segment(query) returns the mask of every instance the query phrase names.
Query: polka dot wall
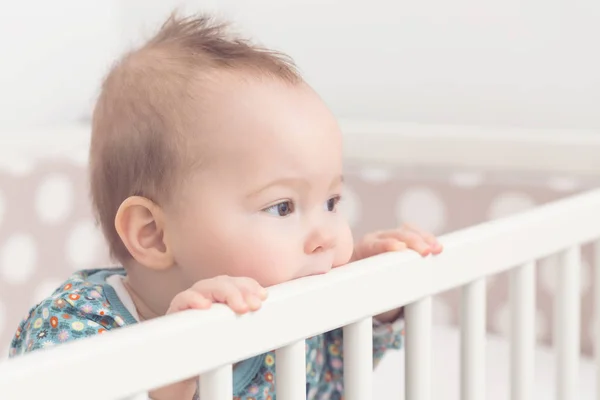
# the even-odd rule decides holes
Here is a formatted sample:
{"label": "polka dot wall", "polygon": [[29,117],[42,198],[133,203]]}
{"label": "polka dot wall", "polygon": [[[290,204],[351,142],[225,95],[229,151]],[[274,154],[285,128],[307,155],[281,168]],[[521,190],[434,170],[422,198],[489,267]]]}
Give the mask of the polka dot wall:
{"label": "polka dot wall", "polygon": [[[25,165],[0,163],[0,361],[7,355],[6,349],[20,320],[33,305],[52,292],[73,270],[107,265],[109,261],[103,239],[92,218],[89,206],[84,156]],[[579,177],[526,174],[493,174],[470,170],[441,170],[422,168],[385,168],[369,165],[348,165],[347,184],[341,205],[342,211],[348,216],[355,234],[359,236],[371,230],[389,228],[404,222],[411,222],[439,235],[485,221],[524,211],[543,203],[598,185],[600,178],[583,180]],[[548,343],[552,338],[552,300],[557,278],[557,257],[549,257],[539,264],[536,299],[537,303],[536,325],[538,340]],[[509,331],[508,284],[506,274],[488,279],[488,327],[490,331],[505,335]],[[591,337],[596,323],[591,321],[592,286],[591,250],[584,247],[582,269],[582,350],[591,353]],[[459,292],[455,290],[437,296],[434,300],[434,318],[437,323],[454,324],[459,322]]]}
{"label": "polka dot wall", "polygon": [[5,358],[8,346],[20,319],[24,317],[31,307],[54,291],[71,272],[79,268],[97,267],[107,265],[109,261],[103,239],[93,220],[88,200],[88,192],[85,167],[80,163],[68,161],[43,162],[23,168],[13,169],[0,165],[0,359]]}

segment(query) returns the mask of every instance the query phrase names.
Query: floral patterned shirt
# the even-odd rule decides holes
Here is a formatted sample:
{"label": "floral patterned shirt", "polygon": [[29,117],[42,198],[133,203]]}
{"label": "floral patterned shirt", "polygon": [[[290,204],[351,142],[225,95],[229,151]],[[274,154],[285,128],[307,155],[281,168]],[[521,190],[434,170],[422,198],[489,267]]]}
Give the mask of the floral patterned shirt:
{"label": "floral patterned shirt", "polygon": [[[124,268],[107,268],[79,271],[74,274],[50,296],[32,308],[18,327],[12,341],[9,353],[10,357],[82,338],[104,333],[128,325],[137,323],[131,300],[123,291],[118,291],[106,280],[116,275],[125,276]],[[343,398],[343,333],[341,328],[306,339],[307,395],[307,399],[328,399],[335,400]],[[273,351],[245,360],[237,365],[233,372],[234,388],[233,386],[234,400],[275,400],[275,352]],[[390,324],[375,323],[373,341],[374,364],[376,365],[388,349],[400,349],[402,344],[403,320],[399,319]]]}

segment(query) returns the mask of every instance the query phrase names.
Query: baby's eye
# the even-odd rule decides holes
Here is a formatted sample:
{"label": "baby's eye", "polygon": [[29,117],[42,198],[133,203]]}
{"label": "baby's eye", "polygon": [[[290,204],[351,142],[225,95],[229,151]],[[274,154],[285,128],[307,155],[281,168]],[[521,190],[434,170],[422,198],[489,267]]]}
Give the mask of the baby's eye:
{"label": "baby's eye", "polygon": [[294,207],[293,202],[289,201],[285,201],[271,206],[263,210],[264,211],[268,213],[270,213],[274,215],[283,217],[288,215],[294,212]]}
{"label": "baby's eye", "polygon": [[336,211],[336,207],[340,200],[340,196],[336,196],[334,197],[329,199],[326,203],[326,205],[327,211],[334,212]]}

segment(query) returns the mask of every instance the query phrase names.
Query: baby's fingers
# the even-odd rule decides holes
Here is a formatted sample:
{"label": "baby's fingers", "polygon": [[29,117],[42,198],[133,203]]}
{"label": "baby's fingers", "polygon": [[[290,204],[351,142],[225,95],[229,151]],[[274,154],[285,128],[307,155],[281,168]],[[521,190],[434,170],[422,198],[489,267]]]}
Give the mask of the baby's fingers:
{"label": "baby's fingers", "polygon": [[241,288],[232,282],[229,282],[221,286],[218,289],[214,290],[212,294],[215,301],[221,303],[228,305],[233,311],[239,314],[243,314],[251,310],[257,310],[260,306],[260,299],[250,293],[244,293],[246,292],[245,288]]}
{"label": "baby's fingers", "polygon": [[189,309],[206,309],[210,308],[212,303],[211,300],[205,297],[201,294],[197,292],[191,290],[187,290],[178,294],[172,301],[166,314],[169,314]]}
{"label": "baby's fingers", "polygon": [[251,311],[256,311],[262,306],[262,302],[267,299],[267,289],[266,289],[253,279],[249,278],[237,278],[235,281],[235,285],[241,289],[245,301]]}
{"label": "baby's fingers", "polygon": [[371,251],[373,255],[383,253],[395,251],[401,251],[407,249],[407,245],[403,242],[393,238],[383,238],[377,240],[373,242],[372,246]]}
{"label": "baby's fingers", "polygon": [[234,285],[238,287],[246,297],[250,296],[258,298],[260,300],[265,300],[267,297],[267,290],[259,284],[256,280],[249,278],[237,278],[233,281]]}
{"label": "baby's fingers", "polygon": [[264,300],[253,294],[246,294],[245,299],[246,303],[251,311],[255,311],[259,309],[262,305],[262,301]]}
{"label": "baby's fingers", "polygon": [[[230,282],[240,292],[247,309],[242,309],[241,312],[248,311],[256,311],[261,307],[262,303],[267,297],[267,290],[260,285],[256,280],[245,277],[236,277]],[[233,300],[238,301],[238,296],[235,294]]]}
{"label": "baby's fingers", "polygon": [[355,250],[358,257],[358,259],[365,258],[388,252],[405,250],[407,248],[406,244],[394,238],[379,238],[365,242],[360,248]]}
{"label": "baby's fingers", "polygon": [[425,256],[429,255],[432,251],[431,246],[427,243],[423,237],[416,233],[412,231],[406,230],[393,230],[382,233],[379,240],[394,238],[399,241],[405,243],[408,248],[419,253],[420,255]]}
{"label": "baby's fingers", "polygon": [[417,227],[410,225],[405,225],[406,229],[414,232],[421,236],[425,242],[431,246],[432,252],[434,254],[440,254],[443,249],[442,245],[434,235]]}

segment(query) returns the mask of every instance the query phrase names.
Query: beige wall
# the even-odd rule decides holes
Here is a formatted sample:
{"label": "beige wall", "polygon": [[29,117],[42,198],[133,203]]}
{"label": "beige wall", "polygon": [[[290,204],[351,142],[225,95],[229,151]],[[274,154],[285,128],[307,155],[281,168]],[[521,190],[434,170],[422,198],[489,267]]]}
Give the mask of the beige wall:
{"label": "beige wall", "polygon": [[[40,162],[31,169],[18,171],[0,168],[0,348],[7,346],[19,321],[36,301],[48,294],[75,269],[101,266],[108,263],[103,243],[90,216],[84,163],[58,159]],[[545,176],[532,174],[486,174],[476,171],[389,169],[348,165],[348,192],[343,204],[357,235],[376,229],[389,228],[403,221],[410,221],[440,234],[513,213],[597,185],[600,180]],[[547,342],[551,339],[552,313],[552,297],[556,281],[555,260],[549,259],[538,271],[537,297],[538,309],[536,320],[539,340]],[[488,290],[488,328],[496,332],[508,332],[507,283],[505,275],[490,279]],[[589,321],[592,297],[590,249],[585,249],[581,293],[583,301],[582,338],[584,352],[591,352],[590,336],[593,323]],[[437,297],[435,304],[436,322],[458,322],[458,293],[454,291]]]}

